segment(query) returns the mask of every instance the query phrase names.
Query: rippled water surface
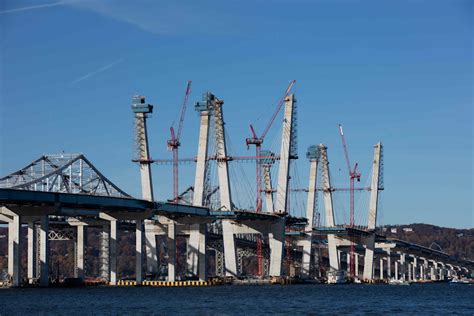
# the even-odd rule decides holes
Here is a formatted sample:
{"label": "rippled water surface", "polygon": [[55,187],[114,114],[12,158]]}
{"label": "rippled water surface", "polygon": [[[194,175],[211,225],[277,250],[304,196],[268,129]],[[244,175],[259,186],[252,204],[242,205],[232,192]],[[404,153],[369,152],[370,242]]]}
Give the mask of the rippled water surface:
{"label": "rippled water surface", "polygon": [[0,315],[56,314],[69,315],[110,314],[194,314],[203,315],[264,314],[309,314],[318,315],[325,314],[336,315],[347,314],[400,315],[407,314],[442,315],[451,314],[474,315],[474,285],[425,284],[406,286],[372,285],[338,285],[334,286],[322,285],[258,286],[226,286],[175,288],[143,287],[94,287],[70,289],[0,289]]}

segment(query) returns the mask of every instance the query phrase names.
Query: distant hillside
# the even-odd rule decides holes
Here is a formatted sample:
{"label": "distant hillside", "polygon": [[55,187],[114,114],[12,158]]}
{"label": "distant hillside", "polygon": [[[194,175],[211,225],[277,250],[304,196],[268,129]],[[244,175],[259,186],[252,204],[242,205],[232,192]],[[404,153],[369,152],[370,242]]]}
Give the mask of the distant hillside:
{"label": "distant hillside", "polygon": [[474,229],[459,229],[439,227],[437,226],[425,224],[411,224],[407,225],[387,225],[382,227],[382,234],[388,237],[399,239],[434,249],[440,250],[460,259],[466,259],[474,261]]}

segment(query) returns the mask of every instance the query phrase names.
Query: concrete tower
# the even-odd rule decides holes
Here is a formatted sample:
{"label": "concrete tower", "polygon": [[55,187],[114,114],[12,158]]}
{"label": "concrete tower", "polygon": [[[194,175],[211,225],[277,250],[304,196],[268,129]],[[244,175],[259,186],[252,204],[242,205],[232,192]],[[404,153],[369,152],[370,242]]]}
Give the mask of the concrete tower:
{"label": "concrete tower", "polygon": [[312,255],[312,249],[311,244],[313,224],[314,212],[317,191],[316,190],[317,173],[319,154],[318,146],[314,145],[308,148],[306,155],[310,162],[310,171],[309,176],[308,195],[306,217],[308,222],[305,228],[305,236],[302,242],[303,244],[302,269],[301,274],[302,278],[309,278],[310,268],[310,262]]}
{"label": "concrete tower", "polygon": [[[319,151],[321,167],[321,175],[323,195],[326,217],[326,225],[329,227],[335,227],[334,212],[333,208],[332,193],[332,189],[330,181],[329,165],[327,153],[327,147],[320,143],[319,147]],[[330,271],[340,271],[340,264],[339,257],[337,253],[337,248],[336,239],[333,234],[328,234],[328,247],[329,257]]]}
{"label": "concrete tower", "polygon": [[369,205],[368,218],[368,231],[372,233],[367,239],[366,244],[366,248],[364,260],[364,266],[363,279],[368,280],[372,280],[373,278],[374,255],[375,243],[375,232],[377,215],[378,203],[378,196],[380,188],[380,172],[382,145],[380,142],[374,146],[374,155],[372,173],[371,188],[371,192]]}

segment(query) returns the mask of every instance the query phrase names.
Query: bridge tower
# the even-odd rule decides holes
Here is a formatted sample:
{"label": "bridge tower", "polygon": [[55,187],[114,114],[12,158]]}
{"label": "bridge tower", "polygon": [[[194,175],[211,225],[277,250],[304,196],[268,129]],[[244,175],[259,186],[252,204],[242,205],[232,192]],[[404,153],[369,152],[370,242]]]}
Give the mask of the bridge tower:
{"label": "bridge tower", "polygon": [[145,102],[145,97],[141,96],[134,96],[132,100],[132,110],[135,115],[135,121],[137,154],[136,161],[139,162],[141,179],[142,194],[143,200],[154,201],[153,195],[152,178],[151,173],[149,149],[146,120],[149,114],[153,113],[153,105],[147,104]]}
{"label": "bridge tower", "polygon": [[381,172],[382,145],[379,141],[374,147],[374,154],[372,175],[371,184],[371,191],[368,214],[368,231],[372,234],[367,239],[366,243],[366,247],[364,261],[363,280],[373,280],[374,251],[375,247],[375,232],[377,216],[378,206],[378,198],[379,192],[383,187],[381,180]]}
{"label": "bridge tower", "polygon": [[[319,146],[319,151],[321,167],[321,176],[323,195],[326,217],[326,225],[329,227],[335,227],[334,213],[333,206],[332,193],[333,189],[331,186],[330,180],[329,165],[327,153],[327,147],[321,143]],[[328,241],[329,263],[330,272],[334,273],[340,270],[340,266],[339,257],[337,253],[337,249],[336,238],[334,234],[328,234]]]}
{"label": "bridge tower", "polygon": [[[145,97],[141,96],[134,96],[132,100],[132,110],[135,115],[136,143],[137,149],[137,161],[139,162],[141,179],[142,196],[143,200],[154,201],[151,169],[151,162],[150,158],[146,120],[149,114],[153,113],[153,105],[147,104],[145,102]],[[141,284],[142,278],[142,244],[143,224],[143,220],[136,219],[136,247],[137,251],[136,262],[136,278],[137,284]],[[156,241],[148,248],[156,247]]]}
{"label": "bridge tower", "polygon": [[276,201],[275,212],[279,213],[283,213],[287,212],[287,205],[289,176],[290,164],[290,160],[296,158],[296,145],[295,132],[296,132],[294,124],[296,119],[295,110],[295,105],[296,101],[293,93],[285,98],[285,106],[283,123],[279,169],[278,178],[278,186],[276,194]]}
{"label": "bridge tower", "polygon": [[[290,210],[287,209],[288,199],[288,188],[289,181],[290,159],[297,159],[296,144],[296,101],[293,93],[285,97],[285,104],[280,155],[280,159],[278,175],[278,183],[276,195],[276,203],[274,213],[284,214]],[[285,237],[285,220],[281,219],[278,223],[274,224],[272,231],[269,235],[270,259],[270,276],[279,276],[282,274],[283,256],[283,252]]]}
{"label": "bridge tower", "polygon": [[314,213],[316,198],[317,190],[316,192],[317,170],[318,166],[319,154],[318,146],[314,145],[308,148],[306,155],[310,162],[309,182],[308,189],[307,206],[306,217],[308,222],[305,228],[305,236],[302,241],[303,247],[302,266],[302,270],[301,274],[302,278],[309,278],[310,270],[310,263],[312,255],[312,234]]}
{"label": "bridge tower", "polygon": [[[226,211],[232,211],[231,193],[228,170],[227,151],[225,139],[224,121],[223,117],[222,106],[224,102],[214,97],[213,104],[213,112],[215,128],[216,156],[218,167],[219,190],[220,198],[220,209]],[[222,220],[222,228],[224,252],[226,274],[232,276],[238,275],[235,239],[234,234],[233,223],[228,220]]]}
{"label": "bridge tower", "polygon": [[[199,137],[197,158],[195,180],[193,198],[193,206],[205,206],[205,190],[208,154],[210,119],[212,111],[212,103],[214,96],[209,92],[203,93],[203,100],[195,103],[195,110],[200,114],[200,128]],[[206,224],[190,224],[189,248],[187,259],[187,273],[193,276],[199,274],[199,279],[204,281],[207,277],[206,272]]]}

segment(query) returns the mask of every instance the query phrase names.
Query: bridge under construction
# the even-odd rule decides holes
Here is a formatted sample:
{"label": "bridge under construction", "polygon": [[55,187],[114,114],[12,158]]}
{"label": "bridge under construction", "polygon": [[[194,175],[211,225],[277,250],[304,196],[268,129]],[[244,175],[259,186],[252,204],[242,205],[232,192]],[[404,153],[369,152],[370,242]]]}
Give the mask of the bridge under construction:
{"label": "bridge under construction", "polygon": [[[130,196],[107,178],[82,154],[44,155],[23,168],[0,179],[0,223],[8,224],[8,278],[12,286],[31,284],[50,285],[50,240],[74,240],[74,278],[82,279],[86,276],[85,265],[87,258],[85,243],[88,227],[101,228],[100,250],[100,277],[109,285],[124,284],[117,269],[118,251],[118,230],[124,230],[135,235],[135,285],[165,285],[188,280],[187,285],[208,284],[210,279],[240,282],[244,279],[279,282],[319,282],[338,283],[346,281],[374,282],[391,280],[404,281],[440,281],[455,277],[473,276],[474,262],[455,258],[446,253],[400,240],[389,239],[377,232],[380,194],[383,189],[383,147],[381,142],[374,144],[371,175],[366,187],[355,187],[354,180],[360,180],[357,163],[352,168],[342,125],[340,129],[350,180],[350,188],[336,188],[332,186],[327,147],[323,144],[310,145],[305,153],[309,163],[308,186],[296,187],[291,183],[293,166],[298,157],[296,96],[291,92],[295,81],[291,81],[279,101],[262,134],[258,136],[254,128],[250,126],[252,134],[246,141],[247,146],[256,146],[255,156],[229,155],[224,116],[224,101],[209,91],[194,106],[199,116],[198,147],[196,157],[180,159],[178,154],[183,123],[192,82],[187,83],[177,131],[172,126],[167,144],[173,155],[173,159],[151,159],[147,124],[154,107],[141,96],[133,97],[131,107],[135,122],[136,154],[132,161],[139,167],[142,194],[140,198]],[[255,188],[247,187],[253,194],[252,207],[240,207],[230,170],[230,164],[240,161],[255,162]],[[152,177],[152,165],[169,163],[173,168],[173,195],[165,201],[155,201]],[[350,219],[348,223],[337,219],[337,207],[334,203],[334,193],[346,190],[350,195]],[[265,138],[283,111],[278,153],[262,148]],[[195,163],[194,184],[184,191],[179,190],[179,166],[184,163]],[[184,274],[178,276],[177,261],[181,247],[177,247],[178,236],[185,238],[186,269]],[[291,194],[306,194],[306,207],[295,214],[290,206]],[[367,207],[355,211],[355,195],[358,191],[369,195]],[[27,246],[26,275],[22,275],[21,250]],[[252,257],[254,266],[249,273],[243,263]],[[356,223],[357,213],[366,219],[364,225]],[[21,237],[21,227],[27,225],[27,239]],[[159,259],[165,251],[166,265]],[[321,198],[324,214],[317,207]],[[214,172],[216,181],[211,181]]]}

